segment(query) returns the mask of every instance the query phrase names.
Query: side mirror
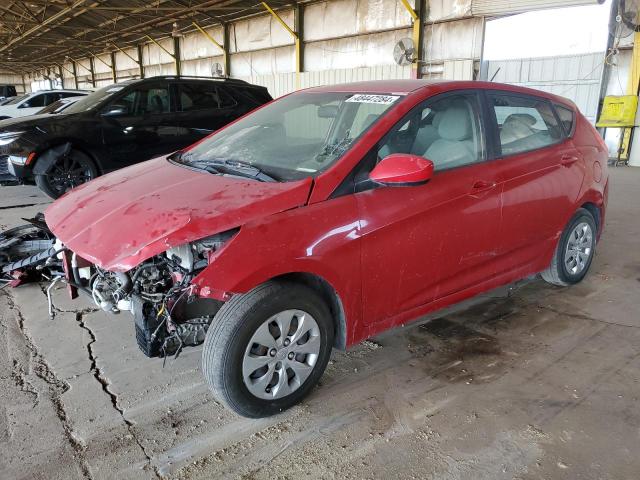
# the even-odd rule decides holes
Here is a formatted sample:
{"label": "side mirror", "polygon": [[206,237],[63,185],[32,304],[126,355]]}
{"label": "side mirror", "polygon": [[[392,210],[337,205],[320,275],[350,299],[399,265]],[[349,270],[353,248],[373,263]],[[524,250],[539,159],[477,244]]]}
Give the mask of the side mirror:
{"label": "side mirror", "polygon": [[389,155],[379,162],[370,174],[370,179],[379,184],[387,186],[412,186],[424,184],[430,180],[433,174],[434,166],[432,161],[416,155],[398,153]]}
{"label": "side mirror", "polygon": [[101,116],[106,117],[115,117],[125,115],[127,112],[127,108],[123,106],[119,105],[111,105],[105,110],[101,113]]}

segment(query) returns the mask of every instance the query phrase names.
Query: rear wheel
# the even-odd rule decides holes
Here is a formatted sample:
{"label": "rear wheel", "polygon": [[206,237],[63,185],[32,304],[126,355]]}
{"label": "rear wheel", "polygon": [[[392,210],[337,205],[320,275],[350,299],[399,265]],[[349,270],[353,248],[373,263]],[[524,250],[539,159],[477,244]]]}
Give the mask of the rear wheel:
{"label": "rear wheel", "polygon": [[334,332],[333,323],[329,310],[320,296],[313,290],[305,286],[292,283],[268,282],[246,294],[235,296],[221,308],[208,330],[202,357],[203,372],[211,390],[218,400],[240,415],[253,418],[267,417],[283,411],[300,402],[318,381],[327,365],[333,343]]}
{"label": "rear wheel", "polygon": [[542,278],[549,283],[556,285],[564,286],[577,283],[585,277],[591,264],[595,252],[597,228],[592,214],[588,210],[580,208],[568,224],[560,238],[550,266],[541,273]]}
{"label": "rear wheel", "polygon": [[35,180],[38,187],[46,194],[52,198],[57,198],[73,188],[86,182],[98,176],[98,171],[96,166],[92,159],[85,153],[77,149],[71,148],[56,159],[50,169],[45,174],[35,175]]}

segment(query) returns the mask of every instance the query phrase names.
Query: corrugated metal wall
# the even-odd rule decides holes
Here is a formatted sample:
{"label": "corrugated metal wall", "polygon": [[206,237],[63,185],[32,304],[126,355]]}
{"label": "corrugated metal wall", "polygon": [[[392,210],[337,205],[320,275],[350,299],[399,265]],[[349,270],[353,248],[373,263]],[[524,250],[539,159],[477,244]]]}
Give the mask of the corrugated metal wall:
{"label": "corrugated metal wall", "polygon": [[513,84],[542,90],[568,98],[575,102],[585,116],[593,123],[597,112],[598,103],[604,60],[604,52],[578,55],[488,61],[487,78],[497,82]]}
{"label": "corrugated metal wall", "polygon": [[17,93],[20,94],[24,93],[25,88],[23,86],[22,81],[22,77],[21,75],[6,73],[0,73],[0,84],[4,84],[15,85]]}
{"label": "corrugated metal wall", "polygon": [[[404,78],[410,76],[410,68],[396,66],[393,57],[393,47],[402,37],[411,37],[411,17],[399,0],[321,0],[304,6],[304,72],[295,77],[295,50],[292,36],[268,13],[229,23],[229,47],[230,71],[225,73],[267,86],[275,97],[299,87],[369,79]],[[483,12],[514,12],[552,6],[594,3],[592,0],[429,0],[428,20],[424,33],[424,63],[422,70],[425,78],[467,80],[473,79],[482,52]],[[181,69],[183,75],[211,76],[216,63],[223,64],[222,52],[199,31],[185,31],[180,39]],[[174,59],[164,50],[149,42],[141,46],[144,75],[176,74]],[[125,52],[115,51],[117,81],[140,77],[137,47],[121,45]],[[110,54],[101,54],[93,62],[97,87],[112,82]],[[89,59],[77,59],[76,71],[79,88],[91,88]],[[65,62],[62,71],[65,87],[73,88],[73,63]],[[294,27],[294,9],[285,9],[277,11],[287,25]],[[224,42],[221,26],[206,27],[206,31],[219,42]],[[173,38],[165,38],[157,40],[168,52],[173,52]],[[37,79],[26,78],[28,84]],[[415,0],[409,0],[410,5],[415,5]],[[191,28],[180,23],[181,28]]]}
{"label": "corrugated metal wall", "polygon": [[335,69],[300,73],[298,79],[296,73],[291,73],[272,75],[255,75],[240,78],[249,82],[267,87],[274,98],[278,97],[296,90],[299,83],[299,88],[307,88],[316,86],[337,84],[378,79],[387,79],[410,78],[411,74],[411,68],[394,65],[385,65],[348,69]]}

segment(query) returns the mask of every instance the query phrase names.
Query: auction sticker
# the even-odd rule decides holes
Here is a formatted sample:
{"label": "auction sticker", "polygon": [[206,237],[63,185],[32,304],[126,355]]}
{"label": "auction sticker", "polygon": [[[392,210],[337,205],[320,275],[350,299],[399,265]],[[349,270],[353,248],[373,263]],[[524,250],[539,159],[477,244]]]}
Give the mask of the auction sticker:
{"label": "auction sticker", "polygon": [[361,103],[380,104],[384,104],[386,105],[391,104],[396,101],[400,97],[396,95],[387,95],[365,94],[356,94],[345,101],[347,102]]}

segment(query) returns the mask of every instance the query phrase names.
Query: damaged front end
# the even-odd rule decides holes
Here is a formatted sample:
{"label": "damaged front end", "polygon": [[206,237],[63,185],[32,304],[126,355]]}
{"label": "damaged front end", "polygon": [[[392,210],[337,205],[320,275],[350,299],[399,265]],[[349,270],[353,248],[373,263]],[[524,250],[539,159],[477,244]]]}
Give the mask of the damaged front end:
{"label": "damaged front end", "polygon": [[210,258],[238,230],[233,230],[211,236],[192,243],[169,249],[164,253],[147,260],[128,272],[110,272],[96,267],[90,268],[88,272],[82,272],[80,268],[72,271],[80,278],[75,278],[75,283],[86,282],[85,276],[89,275],[88,286],[94,303],[106,312],[117,313],[127,310],[133,314],[138,347],[149,357],[176,355],[186,346],[196,346],[203,342],[209,325],[223,302],[200,298],[191,282],[199,272],[207,266]]}
{"label": "damaged front end", "polygon": [[17,286],[26,282],[46,280],[50,282],[49,294],[50,314],[54,315],[50,295],[51,287],[61,281],[67,283],[72,298],[79,292],[87,294],[100,309],[112,314],[128,311],[133,315],[137,345],[147,357],[165,357],[179,354],[184,347],[197,346],[204,341],[208,327],[222,304],[219,300],[199,297],[192,281],[209,263],[210,258],[239,230],[234,229],[179,246],[170,248],[163,253],[150,258],[126,272],[112,272],[86,261],[65,247],[48,229],[40,214],[26,225],[12,229],[0,234],[0,281],[5,285]]}

